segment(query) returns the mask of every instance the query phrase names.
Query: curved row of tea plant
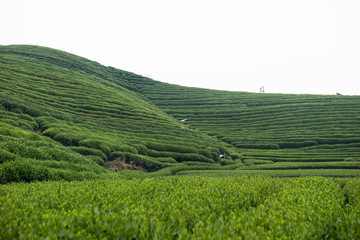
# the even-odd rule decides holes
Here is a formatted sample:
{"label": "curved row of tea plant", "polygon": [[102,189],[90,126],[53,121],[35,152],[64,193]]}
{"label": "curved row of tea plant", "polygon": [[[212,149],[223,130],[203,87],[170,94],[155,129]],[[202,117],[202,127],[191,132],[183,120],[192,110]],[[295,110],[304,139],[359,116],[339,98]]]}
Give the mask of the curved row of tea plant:
{"label": "curved row of tea plant", "polygon": [[355,96],[271,94],[221,91],[186,87],[158,82],[148,79],[133,76],[126,79],[137,87],[139,92],[145,95],[163,110],[179,120],[189,119],[183,124],[196,128],[233,146],[244,156],[244,160],[250,159],[259,161],[286,162],[327,162],[356,161],[360,160],[360,96]]}
{"label": "curved row of tea plant", "polygon": [[314,177],[288,179],[239,177],[231,178],[171,177],[161,178],[123,180],[98,180],[79,182],[47,182],[32,184],[14,184],[0,186],[0,239],[167,239],[316,239],[358,239],[360,235],[360,207],[359,203],[360,185],[359,178],[341,179]]}
{"label": "curved row of tea plant", "polygon": [[[42,136],[47,136],[42,140],[46,141],[50,138],[68,147],[68,151],[76,152],[89,157],[102,165],[106,162],[119,159],[130,166],[134,165],[148,171],[154,171],[165,167],[172,166],[184,161],[215,162],[219,161],[220,152],[228,152],[218,140],[185,126],[166,114],[142,95],[132,90],[137,90],[135,86],[123,77],[134,75],[130,73],[101,65],[95,62],[60,51],[42,47],[28,46],[0,46],[0,123],[3,129],[11,125],[17,128],[10,133],[5,131],[0,132],[1,136],[14,136],[21,129],[34,132]],[[36,160],[40,160],[37,155],[33,156],[23,156],[18,149],[3,149],[20,158],[24,157]],[[11,165],[9,161],[5,164]]]}
{"label": "curved row of tea plant", "polygon": [[[167,167],[185,166],[187,162],[231,164],[236,166],[239,162],[234,160],[243,158],[245,164],[252,162],[271,164],[275,162],[333,162],[337,169],[348,168],[340,162],[355,162],[360,160],[360,96],[334,96],[274,94],[262,94],[221,91],[184,87],[158,82],[138,75],[102,65],[64,52],[42,47],[28,46],[0,46],[0,125],[5,126],[12,125],[16,130],[0,132],[1,135],[16,137],[18,131],[26,130],[47,137],[44,141],[51,139],[101,165],[105,165],[114,170],[125,168],[154,171]],[[25,158],[44,161],[32,156],[23,156],[14,150],[6,152],[3,158],[10,165],[14,153],[19,158]],[[219,159],[220,154],[225,155],[225,159]],[[179,122],[185,118],[190,121]]]}

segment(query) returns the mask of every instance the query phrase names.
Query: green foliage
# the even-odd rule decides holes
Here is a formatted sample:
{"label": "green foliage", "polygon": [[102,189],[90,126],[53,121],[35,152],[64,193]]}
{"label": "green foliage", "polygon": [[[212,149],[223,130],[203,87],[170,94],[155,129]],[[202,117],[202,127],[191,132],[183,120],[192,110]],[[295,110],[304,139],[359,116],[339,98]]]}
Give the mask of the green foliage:
{"label": "green foliage", "polygon": [[111,148],[104,142],[99,140],[93,139],[85,139],[79,142],[80,147],[81,146],[84,146],[90,148],[98,149],[104,153],[105,155],[109,155],[111,151]]}
{"label": "green foliage", "polygon": [[195,148],[182,146],[182,145],[161,144],[154,142],[146,142],[145,145],[148,149],[153,149],[153,150],[169,152],[186,153],[196,153],[198,152]]}
{"label": "green foliage", "polygon": [[127,152],[136,154],[140,153],[138,152],[138,148],[141,152],[141,154],[145,155],[146,152],[145,147],[141,147],[141,145],[137,145],[133,147],[133,146],[126,145],[122,145],[116,144],[118,145],[113,145],[112,148],[114,151],[121,152]]}
{"label": "green foliage", "polygon": [[281,147],[277,144],[235,144],[235,147],[240,148],[259,149],[278,149]]}
{"label": "green foliage", "polygon": [[51,130],[51,128],[50,127],[50,132],[48,128],[44,133],[44,135],[51,137],[53,137],[54,140],[61,143],[66,146],[78,146],[76,145],[84,146],[88,146],[86,145],[81,144],[79,143],[86,140],[82,140],[86,137],[72,133],[61,132],[61,130],[57,130],[59,131],[55,136],[51,136],[52,134],[56,132],[56,130]]}
{"label": "green foliage", "polygon": [[103,161],[107,160],[107,158],[105,154],[101,151],[97,149],[85,147],[71,147],[72,150],[79,153],[83,155],[91,155],[100,157]]}
{"label": "green foliage", "polygon": [[229,158],[230,159],[220,159],[220,164],[225,165],[229,165],[234,164],[234,161],[233,160]]}
{"label": "green foliage", "polygon": [[[27,139],[30,135],[36,140],[44,140],[41,135],[46,136],[66,146],[73,147],[84,147],[99,150],[107,156],[114,152],[120,152],[138,154],[144,159],[153,159],[149,156],[146,144],[164,152],[160,156],[163,162],[173,162],[171,153],[184,154],[198,154],[199,149],[211,148],[218,148],[219,144],[217,140],[210,137],[203,133],[185,126],[166,114],[139,92],[137,87],[126,79],[139,76],[131,73],[104,66],[86,59],[57,50],[41,47],[19,46],[0,46],[1,82],[0,89],[0,134]],[[28,148],[29,157],[44,158],[46,154],[41,150],[33,150],[32,157]],[[17,129],[5,127],[1,124],[5,124],[30,131],[26,133]],[[90,152],[82,148],[77,148],[78,151],[87,156]],[[206,159],[210,154],[204,152]],[[184,155],[182,159],[190,157]],[[192,159],[205,159],[197,157]],[[100,156],[98,152],[94,155]]]}
{"label": "green foliage", "polygon": [[105,164],[105,162],[103,158],[99,156],[95,155],[89,155],[86,157],[92,160],[96,163],[101,166],[104,166]]}
{"label": "green foliage", "polygon": [[4,162],[11,161],[15,160],[16,156],[16,155],[4,149],[0,149],[0,164]]}
{"label": "green foliage", "polygon": [[31,159],[27,159],[24,158],[10,162],[7,162],[0,165],[0,184],[5,184],[13,182],[27,182],[55,180],[57,181],[61,180],[72,181],[77,180],[75,181],[94,179],[99,178],[101,173],[105,173],[107,171],[95,163],[92,165],[77,164],[68,162],[60,161],[42,161]]}
{"label": "green foliage", "polygon": [[[130,76],[126,79],[135,85],[139,91],[166,112],[179,120],[186,118],[192,119],[185,124],[202,131],[224,142],[227,150],[237,147],[239,156],[230,156],[234,159],[242,157],[256,159],[268,159],[274,161],[328,161],[339,161],[349,157],[354,157],[358,158],[360,154],[359,139],[360,131],[358,127],[360,110],[360,96],[345,96],[341,99],[336,96],[314,95],[263,94],[240,92],[220,91],[185,87],[163,83],[139,77]],[[217,163],[220,159],[213,158]],[[282,156],[292,154],[286,158]]]}
{"label": "green foliage", "polygon": [[118,158],[120,159],[124,159],[124,152],[120,152],[117,151],[113,152],[110,154],[108,159],[110,160],[108,161],[112,161]]}
{"label": "green foliage", "polygon": [[177,162],[174,158],[168,157],[158,157],[160,158],[156,158],[156,162],[157,161],[164,163],[177,163]]}
{"label": "green foliage", "polygon": [[[22,181],[27,182],[49,180],[77,180],[92,179],[102,173],[106,173],[106,170],[98,165],[105,162],[95,161],[79,154],[70,149],[50,140],[49,138],[14,127],[7,126],[9,131],[3,131],[0,133],[10,133],[9,136],[0,135],[0,184]],[[103,154],[101,151],[94,149],[96,151]]]}
{"label": "green foliage", "polygon": [[[90,166],[95,163],[102,166],[107,158],[112,159],[118,154],[122,160],[126,154],[134,155],[132,164],[137,164],[148,171],[153,171],[179,163],[191,161],[226,165],[226,169],[231,169],[236,165],[242,166],[241,162],[232,161],[239,159],[252,159],[250,164],[265,160],[276,162],[332,162],[342,169],[342,161],[354,161],[360,157],[359,96],[341,96],[274,94],[263,94],[223,91],[184,87],[160,82],[131,73],[102,65],[77,56],[49,48],[17,45],[19,46],[0,46],[0,136],[10,136],[22,141],[6,140],[6,147],[2,148],[1,163],[9,163],[19,159],[28,158],[35,160],[64,162],[64,164],[84,164]],[[62,145],[48,145],[39,146],[31,142],[47,142],[55,144],[55,140]],[[219,158],[220,153],[229,157],[224,160]],[[188,118],[192,120],[181,124],[183,118]],[[92,157],[85,157],[73,151]]]}
{"label": "green foliage", "polygon": [[[244,163],[249,166],[240,169],[249,169],[247,170],[259,169],[266,170],[264,169],[271,170],[277,170],[298,169],[360,169],[360,162],[279,162],[271,164],[259,164],[259,163],[259,159],[255,161],[258,164],[254,164],[254,161],[253,159],[252,164],[248,164],[250,163],[246,160],[244,160]],[[271,163],[273,162],[268,162]]]}
{"label": "green foliage", "polygon": [[349,158],[345,158],[344,161],[352,161],[350,162],[356,161],[356,162],[360,161],[360,157],[347,157]]}
{"label": "green foliage", "polygon": [[[171,177],[144,179],[134,178],[130,180],[120,179],[98,180],[78,182],[47,182],[32,184],[16,184],[0,186],[0,239],[160,239],[328,239],[360,239],[359,209],[360,185],[359,178],[338,180],[330,178],[312,177],[285,179],[254,177],[215,178],[193,177]],[[130,177],[132,171],[126,171]]]}
{"label": "green foliage", "polygon": [[271,177],[282,178],[286,178],[290,177],[292,178],[310,176],[337,177],[339,178],[350,177],[360,177],[360,173],[359,169],[284,169],[272,170],[266,169],[262,170],[256,169],[246,169],[242,166],[226,169],[226,167],[234,167],[234,165],[229,165],[219,169],[214,169],[210,170],[206,169],[202,170],[196,170],[184,169],[176,171],[176,175],[181,176],[191,176],[214,177],[228,177],[251,176]]}
{"label": "green foliage", "polygon": [[129,153],[125,153],[123,157],[126,163],[129,163],[134,164],[150,171],[155,171],[165,167],[173,166],[172,165],[168,163],[164,163],[156,160],[156,158],[149,157],[136,154]]}
{"label": "green foliage", "polygon": [[38,181],[49,180],[49,170],[45,167],[39,166],[35,166],[30,162],[32,161],[24,160],[19,160],[17,161],[9,162],[5,163],[0,166],[0,184],[4,184],[12,182],[18,182],[22,181],[27,182]]}
{"label": "green foliage", "polygon": [[253,165],[268,164],[273,164],[274,162],[270,160],[266,160],[254,159],[244,159],[243,161],[245,165]]}
{"label": "green foliage", "polygon": [[315,141],[306,141],[304,142],[289,142],[279,143],[280,148],[300,148],[304,147],[313,146],[319,144]]}

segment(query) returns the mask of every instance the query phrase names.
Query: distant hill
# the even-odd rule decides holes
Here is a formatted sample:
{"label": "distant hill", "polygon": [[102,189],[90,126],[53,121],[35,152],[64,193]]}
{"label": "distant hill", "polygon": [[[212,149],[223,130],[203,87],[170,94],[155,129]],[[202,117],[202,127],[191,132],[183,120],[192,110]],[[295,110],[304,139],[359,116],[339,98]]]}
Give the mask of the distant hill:
{"label": "distant hill", "polygon": [[[333,168],[359,168],[360,152],[360,96],[340,96],[267,94],[221,91],[184,87],[160,82],[132,73],[110,67],[61,51],[43,47],[13,45],[0,47],[0,183],[43,180],[77,180],[119,176],[106,170],[133,169],[152,172],[162,169],[172,169],[170,173],[190,168],[195,170],[208,169],[233,169],[247,165],[256,165],[256,169],[270,169],[269,164],[285,162],[301,163],[306,162],[335,162],[325,166]],[[298,165],[294,168],[320,168],[323,166],[308,166]],[[286,166],[272,165],[277,169],[286,169]],[[343,165],[344,161],[356,163]]]}
{"label": "distant hill", "polygon": [[262,161],[285,162],[301,162],[360,161],[360,96],[320,95],[271,94],[221,91],[186,87],[158,82],[148,79],[129,77],[128,81],[136,86],[140,93],[144,95],[161,109],[179,120],[184,119],[190,119],[186,124],[235,147],[244,155],[243,163],[254,163],[258,164]]}

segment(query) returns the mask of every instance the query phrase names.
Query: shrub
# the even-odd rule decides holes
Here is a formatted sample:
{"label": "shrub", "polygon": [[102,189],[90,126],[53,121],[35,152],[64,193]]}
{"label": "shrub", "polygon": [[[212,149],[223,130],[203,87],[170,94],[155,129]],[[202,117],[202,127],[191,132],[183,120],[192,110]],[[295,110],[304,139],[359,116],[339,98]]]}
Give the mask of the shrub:
{"label": "shrub", "polygon": [[74,135],[73,134],[65,133],[64,133],[61,132],[57,134],[54,138],[54,140],[59,142],[66,146],[72,146],[77,145],[77,141],[74,139]]}
{"label": "shrub", "polygon": [[112,146],[113,150],[117,152],[127,152],[137,154],[139,153],[136,147],[134,147],[127,145],[114,145],[116,146]]}
{"label": "shrub", "polygon": [[16,156],[16,155],[12,153],[7,151],[4,149],[0,149],[0,163],[7,162],[7,161],[11,161],[15,160]]}
{"label": "shrub", "polygon": [[27,139],[34,140],[41,140],[42,138],[41,136],[37,134],[14,126],[4,123],[3,122],[1,127],[0,125],[0,134],[2,135],[14,137]]}
{"label": "shrub", "polygon": [[99,156],[95,155],[87,155],[86,157],[92,160],[100,166],[104,166],[105,164],[105,162],[103,158]]}
{"label": "shrub", "polygon": [[12,112],[22,114],[23,113],[21,109],[17,108],[15,108],[11,110]]}
{"label": "shrub", "polygon": [[100,177],[96,174],[96,173],[84,171],[85,172],[78,172],[70,170],[56,169],[50,169],[49,172],[49,179],[51,180],[55,180],[60,181],[58,180],[73,181],[78,181],[96,179]]}
{"label": "shrub", "polygon": [[343,160],[345,161],[360,161],[360,157],[348,157]]}
{"label": "shrub", "polygon": [[80,147],[81,146],[85,146],[85,147],[97,149],[101,151],[108,156],[111,152],[111,148],[104,142],[96,139],[86,139],[82,140],[78,143]]}
{"label": "shrub", "polygon": [[168,156],[173,157],[175,155],[177,155],[177,153],[169,152],[163,152],[154,150],[150,150],[150,148],[147,152],[147,155],[153,157],[157,158],[162,157],[170,157]]}
{"label": "shrub", "polygon": [[124,157],[124,152],[120,152],[116,151],[117,152],[113,152],[110,154],[108,159],[110,160],[108,161],[112,161],[118,158],[123,159]]}
{"label": "shrub", "polygon": [[221,165],[229,165],[234,164],[234,161],[231,159],[220,159],[220,161],[219,161]]}
{"label": "shrub", "polygon": [[128,163],[132,163],[138,166],[140,166],[149,171],[154,171],[158,170],[162,168],[171,166],[171,164],[167,163],[162,163],[157,161],[153,158],[147,156],[137,155],[138,154],[125,153],[124,156],[125,162]]}
{"label": "shrub", "polygon": [[47,129],[43,131],[43,135],[47,136],[48,137],[53,138],[58,134],[62,132],[62,129],[56,128],[47,128]]}
{"label": "shrub", "polygon": [[158,161],[164,163],[177,163],[177,162],[174,158],[168,157],[158,157],[160,158],[155,158],[157,162]]}
{"label": "shrub", "polygon": [[210,148],[211,154],[211,160],[212,158],[215,162],[219,162],[220,160],[220,150],[217,148]]}
{"label": "shrub", "polygon": [[304,147],[313,146],[318,144],[318,142],[314,141],[305,141],[303,142],[286,142],[280,143],[278,144],[280,148],[300,148]]}
{"label": "shrub", "polygon": [[42,117],[37,117],[36,120],[39,125],[39,129],[42,131],[44,131],[48,129],[49,128],[51,128],[51,125],[55,123],[59,123],[59,120],[55,118],[47,116],[40,116]]}
{"label": "shrub", "polygon": [[153,150],[148,150],[148,155],[152,157],[159,158],[166,157],[170,157],[174,159],[178,162],[190,161],[201,162],[205,162],[214,163],[214,161],[210,158],[205,157],[205,156],[193,153],[185,153],[165,152],[161,152]]}
{"label": "shrub", "polygon": [[4,184],[12,182],[24,182],[41,181],[49,179],[49,173],[48,169],[42,166],[37,165],[33,165],[31,161],[26,159],[19,160],[2,164],[0,168],[0,184]]}
{"label": "shrub", "polygon": [[244,161],[243,161],[245,165],[250,165],[265,164],[270,164],[274,163],[273,161],[269,160],[252,159],[251,159],[244,159]]}
{"label": "shrub", "polygon": [[14,140],[7,141],[5,146],[7,150],[15,155],[16,155],[27,158],[39,159],[43,160],[50,159],[49,153],[41,147],[37,147],[33,145],[31,141],[22,140],[18,140],[12,139]]}
{"label": "shrub", "polygon": [[165,144],[161,144],[154,142],[146,142],[145,145],[148,149],[153,149],[153,150],[170,152],[187,153],[196,153],[198,152],[195,148],[183,146],[179,144],[177,145]]}
{"label": "shrub", "polygon": [[176,161],[181,162],[187,161],[202,162],[206,162],[213,163],[214,161],[212,159],[205,157],[201,155],[188,153],[186,154],[176,154],[173,156],[172,156]]}
{"label": "shrub", "polygon": [[101,151],[97,149],[85,147],[81,146],[82,147],[70,147],[73,151],[77,152],[83,155],[93,155],[101,157],[103,160],[107,160],[107,158],[105,154]]}
{"label": "shrub", "polygon": [[206,157],[211,159],[212,157],[211,151],[208,149],[201,149],[200,151],[199,149],[199,154]]}
{"label": "shrub", "polygon": [[243,157],[243,155],[239,153],[233,152],[231,154],[230,152],[230,157],[233,159],[242,159]]}
{"label": "shrub", "polygon": [[137,144],[133,146],[136,148],[136,149],[138,153],[139,154],[146,155],[148,151],[147,147],[143,146],[145,145],[139,144]]}
{"label": "shrub", "polygon": [[235,147],[239,148],[256,149],[280,149],[280,146],[276,144],[271,144],[265,143],[263,144],[236,144]]}

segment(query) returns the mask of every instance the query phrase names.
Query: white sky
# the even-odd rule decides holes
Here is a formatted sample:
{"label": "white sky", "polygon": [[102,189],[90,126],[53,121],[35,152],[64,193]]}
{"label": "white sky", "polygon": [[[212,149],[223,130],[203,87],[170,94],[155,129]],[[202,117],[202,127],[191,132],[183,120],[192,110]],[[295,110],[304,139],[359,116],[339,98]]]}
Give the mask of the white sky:
{"label": "white sky", "polygon": [[225,90],[259,92],[259,87],[264,86],[265,92],[288,93],[334,94],[336,93],[360,95],[360,1],[356,0],[202,0],[103,0],[99,1],[81,0],[0,0],[0,45],[19,44],[36,44],[62,50],[85,57],[103,64],[150,77],[156,80],[182,85]]}

